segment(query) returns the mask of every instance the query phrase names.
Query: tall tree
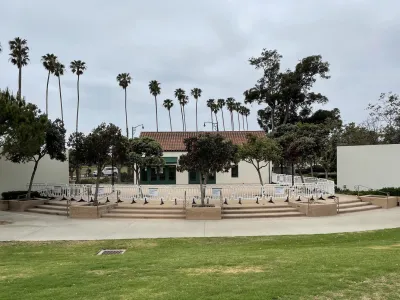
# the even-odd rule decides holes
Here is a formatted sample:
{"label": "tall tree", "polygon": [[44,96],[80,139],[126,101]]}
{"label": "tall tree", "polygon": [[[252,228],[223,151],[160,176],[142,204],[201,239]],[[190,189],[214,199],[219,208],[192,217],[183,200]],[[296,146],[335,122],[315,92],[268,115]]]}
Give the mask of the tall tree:
{"label": "tall tree", "polygon": [[29,48],[27,44],[27,40],[17,37],[13,40],[9,41],[10,54],[10,59],[11,63],[17,66],[19,71],[18,84],[18,92],[17,97],[22,100],[22,67],[27,65],[29,62]]}
{"label": "tall tree", "polygon": [[231,127],[232,131],[234,131],[234,127],[233,112],[235,109],[236,103],[234,98],[230,97],[228,99],[227,97],[226,104],[227,108],[230,113],[231,117]]}
{"label": "tall tree", "polygon": [[235,106],[235,110],[237,113],[238,121],[239,131],[241,130],[240,121],[240,110],[241,106],[242,106],[240,102],[236,102]]}
{"label": "tall tree", "polygon": [[244,131],[245,129],[245,125],[244,118],[246,110],[246,107],[244,106],[240,106],[239,111],[239,113],[242,117],[242,127]]}
{"label": "tall tree", "polygon": [[120,86],[123,88],[125,96],[125,108],[126,126],[126,137],[129,138],[128,120],[127,115],[127,88],[131,82],[131,77],[129,73],[121,73],[119,74],[118,74],[117,78],[116,78]]}
{"label": "tall tree", "polygon": [[221,98],[217,100],[217,102],[218,106],[221,111],[222,114],[223,128],[225,132],[226,128],[225,130],[224,116],[223,109],[225,105],[225,99],[221,99]]}
{"label": "tall tree", "polygon": [[42,56],[42,57],[41,61],[44,67],[48,72],[47,82],[46,87],[46,115],[48,115],[48,90],[50,75],[54,73],[57,60],[57,56],[53,54],[48,54],[50,53],[47,54]]}
{"label": "tall tree", "polygon": [[72,72],[73,73],[77,75],[77,105],[76,124],[76,132],[78,132],[79,108],[80,100],[80,91],[79,87],[80,77],[84,72],[87,69],[86,64],[86,63],[80,60],[75,60],[70,63],[70,68]]}
{"label": "tall tree", "polygon": [[180,88],[179,88],[175,90],[174,94],[178,101],[180,105],[181,115],[183,130],[184,132],[185,130],[185,125],[184,120],[183,109],[182,104],[185,100],[186,95],[184,90]]}
{"label": "tall tree", "polygon": [[196,132],[198,132],[198,100],[201,96],[202,90],[199,88],[193,88],[191,91],[191,95],[195,98],[196,102]]}
{"label": "tall tree", "polygon": [[212,111],[214,112],[216,121],[216,130],[219,131],[219,124],[217,114],[219,110],[219,106],[218,103],[213,103],[212,107],[211,108]]}
{"label": "tall tree", "polygon": [[172,131],[172,126],[171,115],[170,111],[174,104],[173,105],[173,100],[169,99],[165,99],[167,100],[164,100],[163,105],[168,111],[169,115],[170,125],[171,133]]}
{"label": "tall tree", "polygon": [[212,131],[214,130],[214,126],[213,113],[213,108],[215,104],[215,100],[214,99],[211,99],[207,100],[207,107],[210,108],[211,121],[212,125]]}
{"label": "tall tree", "polygon": [[245,106],[244,114],[246,118],[247,131],[249,130],[248,127],[248,117],[250,114],[250,109],[246,107]]}
{"label": "tall tree", "polygon": [[178,166],[178,171],[195,171],[200,173],[200,193],[202,206],[204,206],[205,189],[203,187],[203,183],[207,185],[208,178],[210,174],[214,174],[218,172],[228,172],[232,165],[238,162],[237,157],[238,147],[228,140],[225,140],[220,134],[211,134],[201,134],[198,136],[185,139],[184,142],[187,153],[180,156]]}
{"label": "tall tree", "polygon": [[69,148],[69,165],[71,177],[72,177],[74,170],[76,173],[76,183],[79,184],[81,177],[81,166],[86,163],[85,154],[84,144],[85,140],[85,135],[81,132],[74,132],[69,136],[67,144]]}
{"label": "tall tree", "polygon": [[60,98],[61,116],[62,121],[64,122],[63,115],[63,109],[62,94],[60,77],[64,75],[65,70],[66,70],[64,65],[58,61],[55,64],[54,70],[54,74],[57,78],[58,76],[59,94]]}
{"label": "tall tree", "polygon": [[150,94],[154,96],[155,102],[156,119],[156,123],[157,133],[158,131],[158,117],[157,100],[157,96],[160,94],[161,90],[160,83],[155,80],[151,80],[153,81],[150,81],[149,86]]}
{"label": "tall tree", "polygon": [[261,185],[265,185],[260,170],[270,165],[271,162],[276,162],[280,160],[281,154],[281,150],[279,144],[274,140],[270,138],[266,137],[258,137],[254,135],[249,134],[247,137],[247,142],[239,147],[239,157],[246,162],[253,165],[255,168],[259,177],[260,183]]}
{"label": "tall tree", "polygon": [[186,122],[185,106],[187,105],[189,101],[189,98],[186,94],[182,101],[183,117],[184,121],[184,125],[185,131],[187,131]]}

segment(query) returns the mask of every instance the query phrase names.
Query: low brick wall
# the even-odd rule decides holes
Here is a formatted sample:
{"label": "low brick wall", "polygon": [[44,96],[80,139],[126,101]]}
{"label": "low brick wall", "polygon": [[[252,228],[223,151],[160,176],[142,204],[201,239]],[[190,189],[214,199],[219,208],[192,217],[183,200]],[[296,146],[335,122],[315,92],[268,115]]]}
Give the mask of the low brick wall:
{"label": "low brick wall", "polygon": [[32,200],[8,200],[8,209],[11,211],[16,211],[21,212],[34,207],[38,205],[42,205],[48,200],[44,199],[34,199]]}
{"label": "low brick wall", "polygon": [[305,215],[309,217],[313,217],[330,216],[337,215],[337,207],[336,203],[324,203],[319,202],[312,204],[305,203],[299,202],[289,202],[289,206],[290,205],[295,208],[300,212],[305,214]]}
{"label": "low brick wall", "polygon": [[9,207],[8,200],[0,200],[0,211],[5,211],[9,210]]}
{"label": "low brick wall", "polygon": [[186,219],[189,220],[220,220],[221,218],[221,207],[187,207],[186,210]]}
{"label": "low brick wall", "polygon": [[69,207],[69,214],[70,218],[91,219],[96,219],[101,217],[104,213],[109,211],[118,205],[116,204],[107,204],[105,205],[94,206],[90,205],[74,205]]}
{"label": "low brick wall", "polygon": [[399,198],[395,196],[391,196],[387,197],[383,196],[365,195],[367,196],[359,196],[360,200],[364,202],[369,202],[373,204],[374,205],[387,209],[395,207],[397,207],[398,199]]}

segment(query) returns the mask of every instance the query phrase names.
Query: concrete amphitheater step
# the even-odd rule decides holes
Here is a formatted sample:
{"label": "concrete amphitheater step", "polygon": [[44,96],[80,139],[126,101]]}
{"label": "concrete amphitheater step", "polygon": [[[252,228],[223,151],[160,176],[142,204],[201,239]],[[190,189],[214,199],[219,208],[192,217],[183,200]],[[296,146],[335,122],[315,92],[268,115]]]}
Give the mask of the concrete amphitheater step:
{"label": "concrete amphitheater step", "polygon": [[47,209],[41,208],[31,208],[25,211],[30,212],[45,214],[56,215],[67,216],[67,211],[65,210],[62,211],[60,210]]}
{"label": "concrete amphitheater step", "polygon": [[38,208],[46,210],[65,211],[66,211],[67,207],[65,206],[56,205],[50,204],[45,204],[43,205],[38,205],[34,208]]}
{"label": "concrete amphitheater step", "polygon": [[370,211],[368,210],[380,209],[381,207],[370,204],[370,205],[359,206],[355,207],[347,208],[340,208],[339,206],[339,214],[350,213],[355,212]]}
{"label": "concrete amphitheater step", "polygon": [[222,217],[224,219],[233,219],[254,218],[270,218],[291,217],[298,217],[305,216],[305,215],[299,212],[295,211],[291,212],[269,213],[259,213],[243,214],[239,213],[233,214],[223,214]]}
{"label": "concrete amphitheater step", "polygon": [[225,209],[233,210],[250,209],[265,209],[284,208],[290,208],[292,207],[287,204],[278,204],[274,205],[274,204],[263,205],[259,204],[260,205],[254,204],[256,205],[225,205],[221,208],[224,210]]}
{"label": "concrete amphitheater step", "polygon": [[358,201],[359,202],[343,203],[339,203],[339,208],[344,208],[342,209],[349,208],[358,207],[362,207],[372,205],[368,202],[364,202]]}
{"label": "concrete amphitheater step", "polygon": [[276,213],[293,212],[297,212],[297,208],[286,207],[284,208],[255,208],[251,209],[247,208],[240,209],[231,209],[225,208],[222,210],[222,214],[240,214],[238,213],[244,214],[263,213]]}
{"label": "concrete amphitheater step", "polygon": [[133,213],[114,213],[113,211],[102,215],[102,218],[121,218],[142,219],[185,219],[185,215],[183,213],[181,214],[153,214]]}
{"label": "concrete amphitheater step", "polygon": [[179,214],[184,214],[184,213],[183,209],[163,209],[165,210],[157,209],[147,209],[135,208],[137,209],[131,208],[120,208],[118,207],[109,212],[112,212],[110,213],[123,214],[158,214],[162,215]]}
{"label": "concrete amphitheater step", "polygon": [[132,209],[136,210],[140,209],[141,210],[160,210],[167,211],[165,210],[174,211],[181,211],[183,210],[182,206],[167,206],[159,205],[155,206],[147,205],[120,205],[120,204],[115,208],[117,209],[128,210],[132,210]]}

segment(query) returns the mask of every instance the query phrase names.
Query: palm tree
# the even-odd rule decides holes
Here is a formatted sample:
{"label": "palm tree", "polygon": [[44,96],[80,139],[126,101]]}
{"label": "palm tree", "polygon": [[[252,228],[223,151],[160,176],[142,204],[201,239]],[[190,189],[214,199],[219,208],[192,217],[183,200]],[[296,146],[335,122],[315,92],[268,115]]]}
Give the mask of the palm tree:
{"label": "palm tree", "polygon": [[222,117],[224,132],[225,130],[224,118],[223,109],[225,105],[225,99],[218,99],[217,102],[217,104],[222,113]]}
{"label": "palm tree", "polygon": [[196,132],[198,132],[198,112],[197,114],[198,108],[198,98],[201,97],[202,90],[199,88],[193,88],[191,91],[191,95],[195,98],[196,102]]}
{"label": "palm tree", "polygon": [[163,105],[168,111],[169,115],[170,125],[171,133],[172,131],[172,124],[170,111],[174,104],[173,105],[173,100],[169,99],[165,99],[167,100],[164,100]]}
{"label": "palm tree", "polygon": [[211,110],[214,112],[216,120],[216,125],[217,131],[219,131],[219,127],[218,122],[217,114],[220,108],[218,104],[219,103],[213,103],[211,107]]}
{"label": "palm tree", "polygon": [[215,104],[215,100],[214,99],[210,99],[208,100],[207,101],[207,107],[211,108],[210,109],[211,120],[212,126],[212,131],[214,127],[213,126],[214,121],[213,120],[213,105]]}
{"label": "palm tree", "polygon": [[80,60],[75,60],[70,63],[70,68],[72,72],[73,73],[77,75],[77,106],[76,125],[76,133],[78,132],[78,128],[79,112],[80,97],[78,96],[80,95],[79,91],[79,87],[80,77],[87,68],[86,65],[86,63]]}
{"label": "palm tree", "polygon": [[57,56],[53,54],[48,54],[50,53],[47,54],[42,56],[42,57],[41,61],[44,67],[48,72],[48,75],[46,89],[46,115],[48,115],[48,88],[49,84],[50,74],[54,73],[56,61],[57,61]]}
{"label": "palm tree", "polygon": [[156,123],[157,133],[158,131],[158,118],[157,101],[157,95],[159,95],[161,91],[160,84],[160,83],[155,80],[151,80],[153,81],[150,81],[149,86],[150,94],[152,94],[153,95],[155,99],[156,117]]}
{"label": "palm tree", "polygon": [[185,95],[185,97],[183,99],[181,105],[182,103],[183,114],[184,126],[184,130],[187,131],[186,122],[185,107],[188,103],[189,101],[189,97]]}
{"label": "palm tree", "polygon": [[241,130],[240,121],[239,114],[240,116],[240,110],[241,104],[240,102],[236,102],[235,105],[235,111],[237,112],[238,120],[239,127],[239,131]]}
{"label": "palm tree", "polygon": [[22,97],[22,67],[27,65],[29,62],[29,48],[27,45],[27,41],[28,40],[17,37],[13,40],[9,42],[10,54],[10,59],[11,63],[17,66],[19,70],[18,85],[18,92],[17,96],[18,96],[20,100]]}
{"label": "palm tree", "polygon": [[63,110],[62,95],[60,79],[60,77],[64,75],[65,70],[65,66],[61,63],[58,61],[56,61],[54,68],[54,74],[57,78],[58,77],[59,90],[60,100],[61,111],[62,123],[63,121]]}
{"label": "palm tree", "polygon": [[233,112],[235,109],[235,107],[236,103],[234,98],[230,97],[228,99],[227,97],[226,104],[227,108],[230,113],[231,117],[231,126],[233,132],[234,130],[234,125],[233,116]]}
{"label": "palm tree", "polygon": [[244,114],[246,118],[247,132],[248,130],[248,119],[247,118],[250,114],[250,109],[246,107],[245,106],[245,110]]}
{"label": "palm tree", "polygon": [[129,73],[122,73],[118,74],[117,78],[116,78],[120,86],[124,89],[125,97],[125,107],[126,125],[126,135],[128,139],[129,137],[128,123],[127,112],[127,88],[131,82],[131,77]]}
{"label": "palm tree", "polygon": [[239,113],[242,117],[242,127],[244,131],[245,129],[244,118],[246,107],[244,106],[240,106],[239,111]]}
{"label": "palm tree", "polygon": [[183,113],[183,109],[182,104],[185,100],[186,95],[184,90],[180,88],[179,88],[175,90],[174,94],[180,104],[181,114],[182,121],[183,131],[185,131],[185,126]]}

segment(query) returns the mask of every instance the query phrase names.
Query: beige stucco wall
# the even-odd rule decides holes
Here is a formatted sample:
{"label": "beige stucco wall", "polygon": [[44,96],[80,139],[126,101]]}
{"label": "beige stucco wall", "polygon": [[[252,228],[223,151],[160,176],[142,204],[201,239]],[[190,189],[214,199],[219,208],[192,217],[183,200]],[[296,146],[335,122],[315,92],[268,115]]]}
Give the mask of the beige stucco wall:
{"label": "beige stucco wall", "polygon": [[[34,163],[18,164],[7,161],[4,157],[0,157],[0,196],[2,192],[16,190],[25,190],[26,186],[29,182],[34,167]],[[55,160],[51,160],[49,156],[45,156],[40,160],[35,176],[34,183],[49,183],[68,184],[68,161],[64,162],[60,162]]]}
{"label": "beige stucco wall", "polygon": [[[260,182],[257,172],[253,165],[245,162],[241,161],[238,166],[239,166],[239,178],[231,178],[231,171],[224,173],[217,173],[216,180],[216,184],[256,184]],[[176,177],[176,184],[188,184],[188,172],[187,171],[183,172],[177,172]],[[268,166],[260,170],[261,171],[264,183],[268,183],[269,177],[269,168]],[[179,162],[179,157],[185,152],[164,152],[163,157],[177,157]]]}
{"label": "beige stucco wall", "polygon": [[399,173],[400,167],[400,161],[399,157],[400,151],[400,144],[392,144],[388,145],[377,145],[355,146],[339,146],[337,149],[337,184],[339,188],[343,188],[345,184],[349,190],[354,190],[356,185],[362,185],[373,189],[377,189],[385,187],[400,187],[400,177]]}

